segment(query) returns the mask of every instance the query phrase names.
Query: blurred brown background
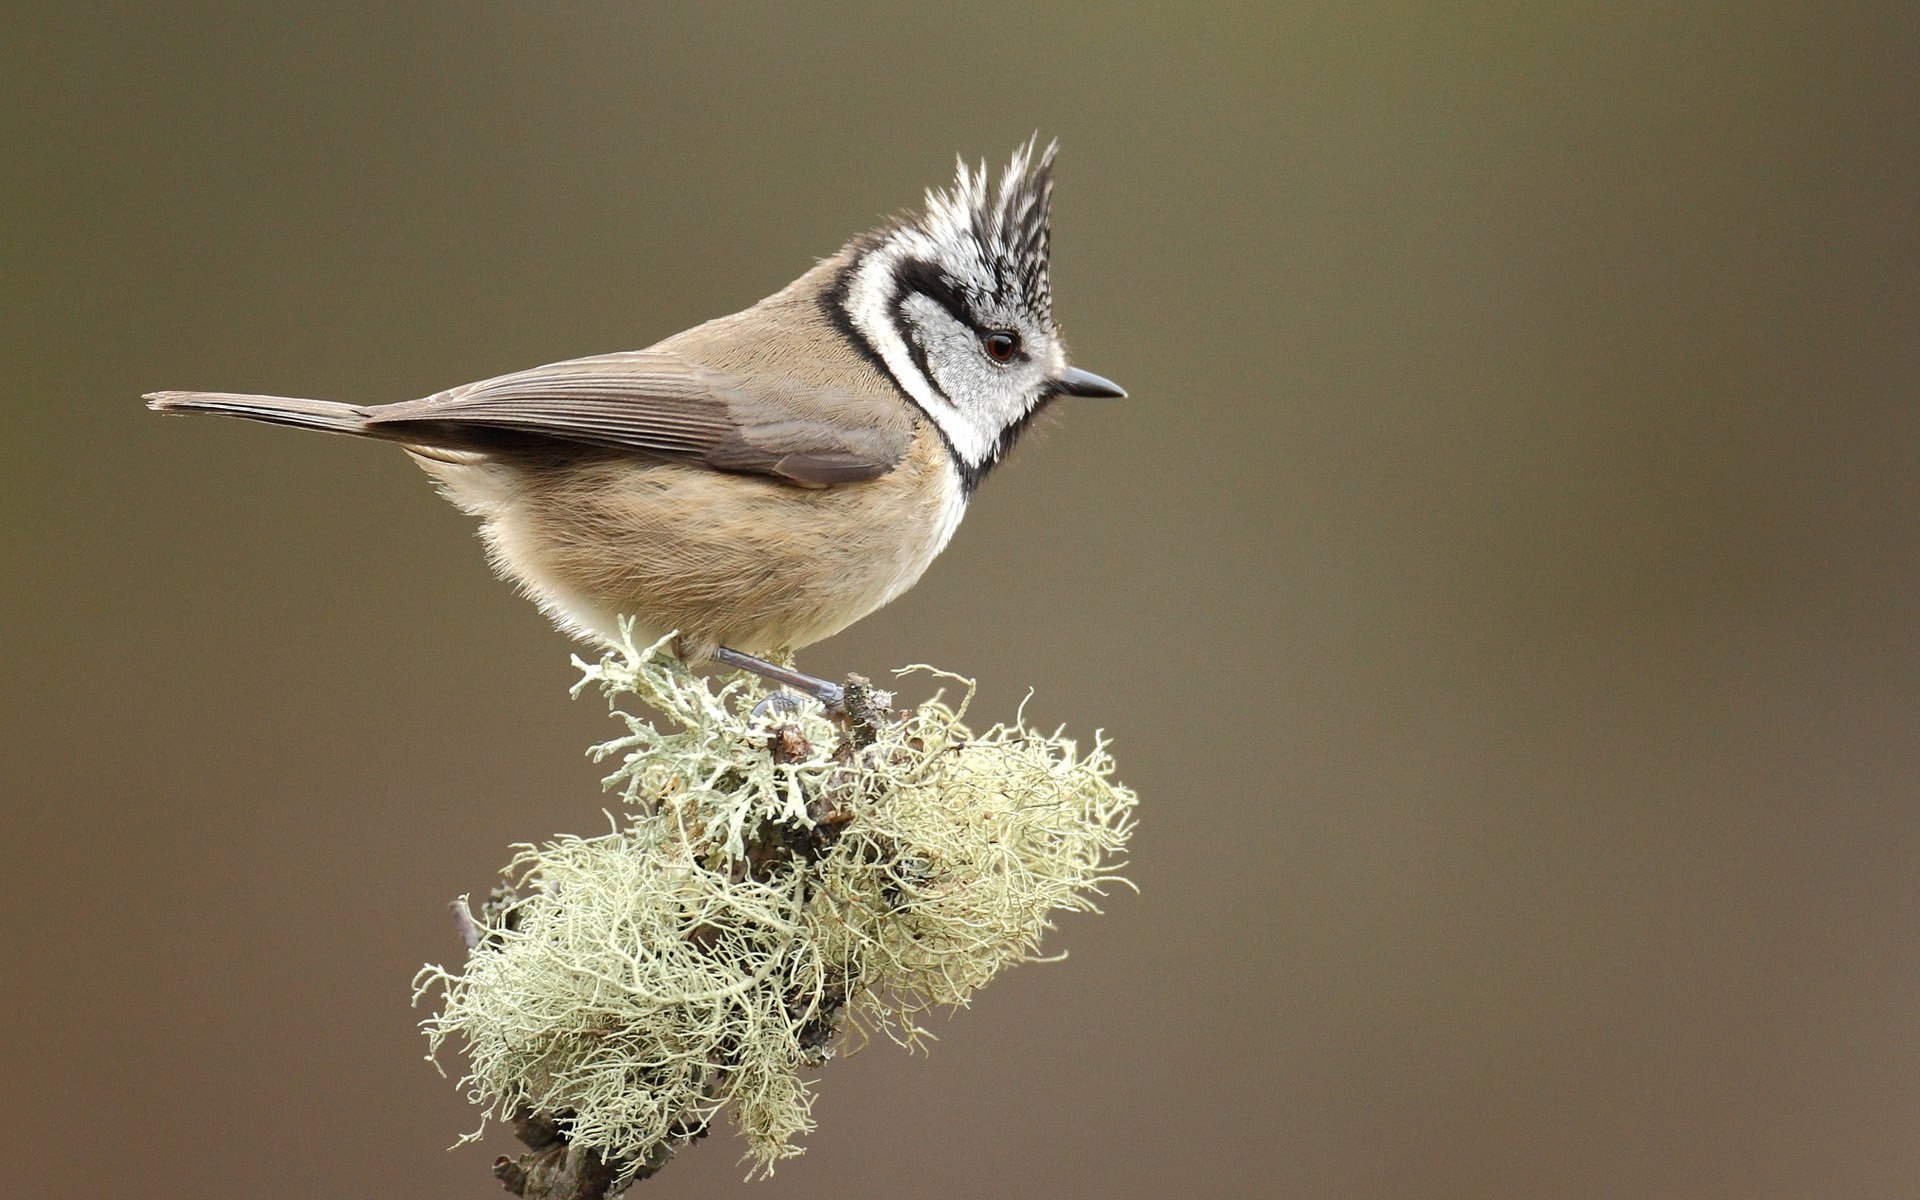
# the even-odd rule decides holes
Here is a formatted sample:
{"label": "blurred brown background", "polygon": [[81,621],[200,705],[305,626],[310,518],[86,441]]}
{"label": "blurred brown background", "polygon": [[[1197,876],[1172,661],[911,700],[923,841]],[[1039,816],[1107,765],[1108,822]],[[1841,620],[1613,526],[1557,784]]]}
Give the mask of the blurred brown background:
{"label": "blurred brown background", "polygon": [[[141,391],[195,386],[385,401],[560,357],[634,346],[752,301],[950,174],[953,152],[998,160],[1036,128],[1063,141],[1054,227],[1060,316],[1082,363],[1132,388],[1127,403],[1069,402],[985,489],[955,544],[915,592],[806,657],[823,674],[929,660],[985,680],[982,714],[1005,714],[1031,684],[1038,719],[1107,728],[1144,805],[1129,894],[1059,930],[1066,963],[1017,969],[949,1023],[930,1058],[879,1047],[826,1069],[810,1148],[755,1196],[1895,1197],[1920,1195],[1920,406],[1920,9],[1592,4],[1457,6],[338,5],[297,15],[253,5],[15,5],[0,36],[0,269],[4,269],[3,741],[6,1191],[43,1197],[488,1196],[504,1139],[445,1154],[473,1114],[422,1059],[407,983],[420,962],[458,957],[445,901],[487,885],[513,842],[602,826],[598,774],[579,751],[613,729],[593,700],[567,701],[569,645],[486,570],[470,527],[390,448],[142,410]],[[656,1198],[743,1192],[727,1129],[638,1192]]]}

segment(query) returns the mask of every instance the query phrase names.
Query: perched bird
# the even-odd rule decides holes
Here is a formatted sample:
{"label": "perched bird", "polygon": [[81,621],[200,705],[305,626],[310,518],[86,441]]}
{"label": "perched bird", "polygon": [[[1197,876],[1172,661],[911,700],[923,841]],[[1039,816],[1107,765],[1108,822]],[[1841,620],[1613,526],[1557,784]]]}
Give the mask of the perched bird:
{"label": "perched bird", "polygon": [[418,400],[382,405],[224,393],[164,391],[144,397],[158,411],[211,413],[400,443],[455,505],[480,519],[491,562],[570,634],[614,642],[623,615],[650,639],[677,630],[676,651],[690,665],[749,669],[837,705],[839,687],[766,661],[834,634],[907,590],[950,540],[977,485],[1054,396],[1123,397],[1117,384],[1070,365],[1053,315],[1049,271],[1049,208],[1055,144],[1036,157],[1032,142],[1016,152],[996,184],[963,162],[951,191],[929,191],[925,210],[858,237],[759,304],[678,333],[646,349],[573,359],[465,385]]}

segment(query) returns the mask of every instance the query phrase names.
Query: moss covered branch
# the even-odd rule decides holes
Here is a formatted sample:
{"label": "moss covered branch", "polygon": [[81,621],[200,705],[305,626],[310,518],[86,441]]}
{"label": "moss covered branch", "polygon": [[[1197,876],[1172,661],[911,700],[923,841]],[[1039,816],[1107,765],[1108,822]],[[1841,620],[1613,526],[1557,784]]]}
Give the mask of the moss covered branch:
{"label": "moss covered branch", "polygon": [[715,689],[660,650],[629,645],[596,664],[581,663],[582,685],[654,709],[661,722],[615,709],[628,731],[593,752],[618,764],[606,780],[630,806],[608,834],[524,847],[508,869],[511,884],[472,918],[474,944],[463,970],[423,969],[418,992],[439,991],[441,1009],[424,1023],[435,1053],[455,1043],[468,1061],[463,1087],[488,1116],[511,1122],[531,1150],[496,1167],[504,1183],[523,1197],[607,1197],[652,1172],[728,1110],[756,1173],[769,1172],[813,1126],[811,1071],[830,1058],[846,1027],[917,1046],[930,1008],[960,1005],[1008,964],[1034,959],[1056,912],[1090,910],[1114,874],[1131,829],[1135,796],[1112,779],[1113,763],[1101,738],[1088,749],[1016,721],[973,734],[963,722],[972,687],[955,707],[937,697],[908,712],[885,714],[881,698],[861,721],[835,723],[810,711],[757,719],[758,686],[740,679]]}

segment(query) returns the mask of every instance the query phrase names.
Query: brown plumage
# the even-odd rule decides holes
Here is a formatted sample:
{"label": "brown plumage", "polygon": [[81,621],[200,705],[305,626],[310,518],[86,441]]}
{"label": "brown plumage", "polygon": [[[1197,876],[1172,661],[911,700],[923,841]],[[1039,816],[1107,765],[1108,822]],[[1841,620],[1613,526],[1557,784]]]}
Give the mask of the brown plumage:
{"label": "brown plumage", "polygon": [[954,534],[972,489],[1040,407],[1057,394],[1122,395],[1112,383],[1068,366],[1051,316],[1045,228],[1052,150],[1035,159],[1030,145],[1016,154],[995,193],[964,165],[953,192],[930,196],[927,214],[856,239],[763,302],[672,336],[647,349],[570,360],[458,387],[418,400],[378,406],[230,393],[158,392],[146,398],[160,411],[206,412],[400,443],[458,506],[479,518],[493,564],[566,629],[599,640],[617,639],[621,617],[632,617],[642,638],[678,630],[680,653],[700,665],[722,648],[763,656],[793,650],[833,634],[911,587]]}
{"label": "brown plumage", "polygon": [[[885,377],[858,360],[827,363],[794,352],[832,334],[811,295],[844,264],[838,254],[755,307],[662,341],[653,351],[687,357],[722,375],[793,380],[830,401],[789,422],[788,444],[870,445],[886,469],[876,477],[828,486],[793,486],[820,481],[742,476],[666,459],[637,467],[627,453],[547,447],[488,461],[421,461],[457,505],[480,518],[493,561],[557,620],[580,632],[609,637],[618,615],[640,615],[646,635],[679,629],[682,656],[702,663],[719,644],[758,655],[778,654],[827,637],[887,602],[915,582],[953,534],[964,504],[953,466],[930,422],[902,403]],[[770,442],[769,461],[780,461],[779,442]]]}

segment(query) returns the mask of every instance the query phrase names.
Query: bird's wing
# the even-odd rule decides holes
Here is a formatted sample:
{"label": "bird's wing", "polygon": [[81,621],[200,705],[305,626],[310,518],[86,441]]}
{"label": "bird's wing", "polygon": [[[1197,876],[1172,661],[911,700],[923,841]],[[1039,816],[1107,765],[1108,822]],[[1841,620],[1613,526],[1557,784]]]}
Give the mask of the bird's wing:
{"label": "bird's wing", "polygon": [[702,463],[717,469],[770,476],[807,487],[874,479],[890,471],[908,452],[913,432],[905,407],[874,397],[813,387],[788,379],[751,381],[696,364],[668,351],[634,351],[565,361],[467,385],[423,399],[367,409],[366,433],[425,445],[484,446],[504,435],[617,448]]}

